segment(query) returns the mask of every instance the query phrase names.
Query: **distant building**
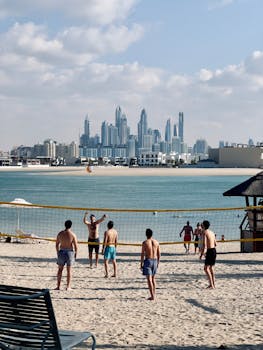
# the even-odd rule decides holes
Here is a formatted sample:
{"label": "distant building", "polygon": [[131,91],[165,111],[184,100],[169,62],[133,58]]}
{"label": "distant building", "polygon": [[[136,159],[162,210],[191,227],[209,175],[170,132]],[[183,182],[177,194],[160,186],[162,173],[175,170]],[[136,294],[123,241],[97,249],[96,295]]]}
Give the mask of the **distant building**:
{"label": "distant building", "polygon": [[167,142],[171,142],[171,136],[172,138],[171,131],[171,119],[168,119],[166,123],[165,132],[165,141]]}
{"label": "distant building", "polygon": [[184,116],[183,112],[179,112],[179,116],[178,129],[178,135],[182,143],[184,142]]}
{"label": "distant building", "polygon": [[244,145],[240,146],[239,145],[235,147],[213,148],[209,149],[209,158],[215,161],[219,166],[224,167],[237,167],[258,168],[263,168],[263,146],[249,147]]}
{"label": "distant building", "polygon": [[143,152],[145,153],[141,153],[139,158],[138,161],[138,165],[141,166],[150,167],[154,167],[159,166],[163,164],[164,155],[160,152],[156,153],[157,152]]}
{"label": "distant building", "polygon": [[139,148],[142,148],[143,146],[144,135],[146,135],[148,134],[148,130],[147,115],[145,110],[144,108],[141,112],[140,120],[138,124],[138,144]]}

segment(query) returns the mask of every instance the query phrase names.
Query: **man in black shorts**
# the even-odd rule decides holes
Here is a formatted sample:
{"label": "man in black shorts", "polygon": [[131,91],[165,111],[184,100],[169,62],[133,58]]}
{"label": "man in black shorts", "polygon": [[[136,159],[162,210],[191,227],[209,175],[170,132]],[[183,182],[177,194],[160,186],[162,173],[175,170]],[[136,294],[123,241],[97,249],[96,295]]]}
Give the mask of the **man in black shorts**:
{"label": "man in black shorts", "polygon": [[207,276],[209,281],[209,286],[206,288],[213,289],[215,288],[215,280],[214,267],[216,260],[216,244],[217,244],[214,232],[210,231],[209,229],[210,225],[209,221],[205,220],[202,224],[204,230],[203,232],[204,242],[202,250],[200,256],[200,260],[204,254],[204,253],[206,249],[206,253],[204,270]]}
{"label": "man in black shorts", "polygon": [[91,214],[90,217],[90,221],[87,220],[87,218],[88,212],[86,212],[83,219],[83,223],[87,225],[89,234],[88,239],[89,256],[90,268],[92,268],[92,258],[93,248],[95,251],[96,260],[95,264],[96,268],[98,266],[99,254],[99,246],[100,242],[99,237],[99,224],[104,221],[107,216],[105,214],[99,219],[97,221],[95,215]]}

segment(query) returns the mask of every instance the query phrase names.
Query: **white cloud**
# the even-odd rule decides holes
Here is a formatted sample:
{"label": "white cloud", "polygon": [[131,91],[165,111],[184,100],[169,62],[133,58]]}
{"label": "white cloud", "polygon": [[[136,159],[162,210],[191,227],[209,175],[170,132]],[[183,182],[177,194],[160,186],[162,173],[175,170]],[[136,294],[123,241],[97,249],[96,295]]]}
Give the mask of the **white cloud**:
{"label": "white cloud", "polygon": [[65,16],[71,18],[88,20],[92,23],[96,23],[102,25],[107,25],[117,21],[122,21],[128,16],[138,2],[138,0],[73,0],[44,0],[46,1],[38,0],[0,0],[0,18],[6,18],[7,16],[16,17],[22,17],[38,13],[45,15],[56,11],[61,16]]}
{"label": "white cloud", "polygon": [[206,81],[210,80],[213,76],[213,72],[207,69],[203,69],[205,68],[201,69],[199,73],[199,77],[201,81]]}
{"label": "white cloud", "polygon": [[[261,119],[263,79],[263,51],[255,51],[242,62],[212,70],[206,67],[192,75],[166,71],[157,67],[148,67],[136,61],[122,64],[108,64],[107,55],[115,55],[117,63],[119,53],[123,53],[133,44],[140,40],[144,34],[143,25],[122,23],[136,4],[136,1],[104,0],[51,1],[23,0],[23,7],[20,0],[7,1],[0,0],[0,13],[25,16],[27,7],[33,11],[61,11],[64,15],[73,16],[76,20],[68,27],[51,31],[47,24],[41,25],[20,19],[4,32],[0,33],[0,75],[1,125],[5,125],[1,132],[0,149],[10,148],[13,143],[31,145],[50,137],[60,142],[70,142],[82,132],[83,119],[88,112],[92,123],[91,133],[100,132],[100,124],[104,119],[114,123],[114,108],[120,104],[127,116],[131,131],[135,134],[141,109],[147,108],[149,127],[163,129],[167,118],[171,116],[176,123],[179,110],[185,112],[185,126],[186,140],[191,146],[198,134],[204,136],[210,144],[216,145],[216,140],[223,139],[240,142],[246,142],[247,126],[237,132],[237,126],[246,124],[247,119],[251,120],[249,134],[262,139],[261,129],[256,126]],[[78,16],[87,19],[84,24],[77,21]]]}
{"label": "white cloud", "polygon": [[[238,142],[246,142],[247,126],[234,137],[236,126],[244,124],[249,115],[251,120],[250,135],[260,133],[253,120],[260,119],[263,82],[263,74],[252,74],[247,70],[245,62],[218,69],[214,71],[203,69],[202,74],[209,79],[200,79],[200,72],[192,76],[174,75],[159,69],[145,67],[136,62],[131,64],[117,65],[93,62],[82,67],[78,66],[67,68],[31,61],[29,57],[24,57],[17,55],[6,57],[5,68],[0,73],[3,78],[0,83],[2,112],[8,125],[12,131],[12,137],[7,129],[1,140],[1,145],[10,144],[10,137],[15,138],[19,144],[32,144],[51,136],[60,142],[77,141],[78,135],[82,130],[84,116],[88,113],[92,122],[92,133],[99,132],[101,123],[105,119],[114,123],[114,108],[120,104],[127,115],[128,123],[135,133],[141,108],[145,107],[148,113],[149,126],[163,130],[167,117],[171,116],[176,123],[178,111],[184,111],[186,122],[186,139],[189,144],[193,144],[197,135],[204,135],[210,144],[216,145],[214,140],[222,139]],[[254,53],[247,60],[252,66],[254,61]],[[45,120],[45,128],[38,128],[39,122]],[[36,128],[37,133],[27,133],[32,127]],[[222,125],[229,125],[224,131],[222,136]],[[11,127],[15,123],[19,128],[15,130]],[[257,55],[257,63],[261,59],[261,55]],[[32,67],[25,72],[25,67]],[[7,64],[8,59],[10,63],[9,70]],[[19,127],[23,120],[23,127]]]}
{"label": "white cloud", "polygon": [[87,52],[95,57],[101,55],[108,53],[116,53],[124,51],[132,44],[137,41],[142,37],[143,33],[143,29],[140,25],[134,24],[131,29],[123,25],[119,26],[111,26],[106,28],[94,27],[73,27],[69,28],[58,34],[58,38],[64,43],[64,47],[71,51],[73,51],[77,54],[79,52]]}

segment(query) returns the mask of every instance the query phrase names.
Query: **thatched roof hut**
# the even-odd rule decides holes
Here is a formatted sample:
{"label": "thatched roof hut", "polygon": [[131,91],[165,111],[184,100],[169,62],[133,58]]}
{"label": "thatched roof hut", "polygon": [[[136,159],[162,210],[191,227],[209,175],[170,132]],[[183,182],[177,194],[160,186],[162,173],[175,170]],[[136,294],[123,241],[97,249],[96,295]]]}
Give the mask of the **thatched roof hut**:
{"label": "thatched roof hut", "polygon": [[262,171],[240,184],[223,193],[224,196],[245,196],[246,198],[246,205],[249,206],[249,197],[253,197],[253,205],[256,206],[257,204],[257,198],[259,197],[263,197],[263,171]]}

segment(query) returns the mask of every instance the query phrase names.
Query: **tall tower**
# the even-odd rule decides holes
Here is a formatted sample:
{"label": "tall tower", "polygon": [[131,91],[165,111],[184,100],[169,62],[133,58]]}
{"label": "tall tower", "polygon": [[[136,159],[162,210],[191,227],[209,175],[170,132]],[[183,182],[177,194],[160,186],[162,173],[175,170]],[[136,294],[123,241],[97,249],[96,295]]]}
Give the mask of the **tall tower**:
{"label": "tall tower", "polygon": [[127,119],[125,114],[122,114],[120,122],[119,135],[120,144],[123,145],[125,145],[127,142],[128,136],[128,132]]}
{"label": "tall tower", "polygon": [[115,125],[118,129],[120,125],[120,122],[122,114],[121,108],[122,107],[118,106],[115,111]]}
{"label": "tall tower", "polygon": [[109,146],[109,126],[107,122],[105,121],[104,121],[101,126],[101,141],[103,146]]}
{"label": "tall tower", "polygon": [[165,134],[165,141],[167,142],[171,142],[171,119],[169,118],[166,123]]}
{"label": "tall tower", "polygon": [[174,128],[173,135],[174,137],[178,137],[178,128],[177,124],[174,124]]}
{"label": "tall tower", "polygon": [[178,135],[180,139],[181,142],[184,142],[184,116],[183,112],[179,112],[179,116],[178,129]]}
{"label": "tall tower", "polygon": [[88,138],[89,140],[90,134],[90,123],[88,117],[88,115],[87,115],[84,122],[84,133]]}
{"label": "tall tower", "polygon": [[88,115],[87,115],[84,122],[84,134],[81,135],[80,140],[80,146],[85,147],[89,146],[90,136],[90,123],[88,117]]}
{"label": "tall tower", "polygon": [[144,108],[141,112],[140,120],[138,124],[138,140],[139,148],[142,148],[143,146],[143,136],[148,134],[147,113],[146,115],[146,112]]}

